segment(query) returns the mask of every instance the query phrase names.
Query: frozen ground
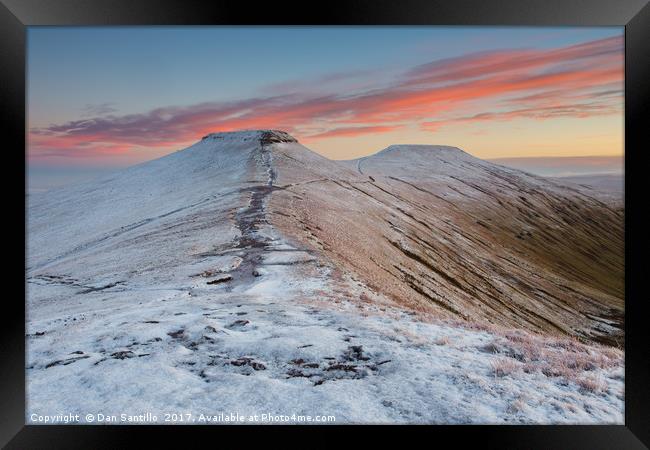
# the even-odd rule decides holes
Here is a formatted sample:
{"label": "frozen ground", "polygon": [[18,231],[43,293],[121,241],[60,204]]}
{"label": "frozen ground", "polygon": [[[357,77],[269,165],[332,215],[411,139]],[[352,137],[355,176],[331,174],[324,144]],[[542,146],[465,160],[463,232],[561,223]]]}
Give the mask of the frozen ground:
{"label": "frozen ground", "polygon": [[[85,303],[75,300],[43,311],[29,323],[28,414],[91,413],[140,415],[152,412],[162,421],[165,413],[190,413],[195,420],[202,414],[334,415],[338,423],[623,423],[623,371],[618,354],[614,353],[611,367],[586,367],[575,376],[542,373],[543,360],[550,355],[539,356],[539,368],[508,350],[508,339],[497,334],[434,322],[429,323],[398,309],[342,299],[334,292],[324,293],[323,277],[295,280],[284,267],[271,269],[244,292],[228,292],[226,286],[215,288],[200,286],[179,290],[162,286],[155,290],[133,288],[117,292],[89,294],[98,307],[89,311]],[[580,387],[583,380],[595,380],[595,389]],[[549,345],[545,351],[559,353],[566,349]],[[74,287],[65,289],[74,299]]]}
{"label": "frozen ground", "polygon": [[[27,335],[27,422],[36,423],[56,414],[79,414],[83,424],[86,414],[129,415],[146,422],[164,423],[165,413],[189,423],[202,423],[201,414],[225,422],[221,414],[288,416],[329,416],[341,423],[623,423],[623,354],[610,347],[580,344],[574,340],[539,336],[515,330],[442,319],[401,307],[315,249],[283,236],[269,220],[270,198],[278,189],[288,193],[288,187],[278,184],[274,154],[259,146],[259,132],[213,135],[189,149],[100,181],[46,193],[31,201],[29,213]],[[281,134],[261,135],[270,143],[291,139]],[[216,152],[214,140],[226,142]]]}

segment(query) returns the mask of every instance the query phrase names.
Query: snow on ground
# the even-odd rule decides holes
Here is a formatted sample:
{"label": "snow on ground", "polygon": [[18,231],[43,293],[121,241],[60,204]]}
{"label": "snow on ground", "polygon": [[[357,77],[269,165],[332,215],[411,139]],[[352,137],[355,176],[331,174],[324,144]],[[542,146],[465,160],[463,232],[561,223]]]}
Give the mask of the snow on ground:
{"label": "snow on ground", "polygon": [[[27,418],[31,423],[31,415],[77,414],[134,415],[154,414],[161,424],[165,414],[191,414],[191,420],[222,414],[290,416],[295,415],[333,415],[338,423],[623,423],[623,368],[591,368],[583,374],[601,383],[591,392],[560,376],[548,376],[538,370],[525,374],[523,364],[498,347],[500,337],[488,331],[474,330],[440,322],[425,321],[401,309],[351,299],[367,289],[347,283],[344,296],[329,286],[328,267],[319,267],[307,274],[286,265],[270,265],[251,285],[240,291],[224,285],[206,285],[203,278],[178,290],[178,286],[136,286],[113,292],[106,290],[84,294],[84,301],[74,301],[78,287],[31,286],[53,296],[53,289],[71,300],[42,307],[28,318],[28,399]],[[515,367],[500,372],[501,361],[508,360]],[[101,305],[89,311],[88,302]]]}
{"label": "snow on ground", "polygon": [[30,205],[27,325],[27,423],[42,423],[43,417],[61,414],[94,414],[139,416],[145,422],[164,423],[166,412],[191,423],[206,423],[199,418],[223,415],[334,416],[334,423],[623,423],[624,378],[620,351],[517,332],[439,321],[399,308],[354,278],[342,274],[333,263],[281,236],[269,223],[266,212],[275,176],[271,155],[260,152],[251,135],[239,133],[218,153],[210,139],[230,139],[229,135],[209,136],[190,152],[180,152],[97,183],[48,193]]}

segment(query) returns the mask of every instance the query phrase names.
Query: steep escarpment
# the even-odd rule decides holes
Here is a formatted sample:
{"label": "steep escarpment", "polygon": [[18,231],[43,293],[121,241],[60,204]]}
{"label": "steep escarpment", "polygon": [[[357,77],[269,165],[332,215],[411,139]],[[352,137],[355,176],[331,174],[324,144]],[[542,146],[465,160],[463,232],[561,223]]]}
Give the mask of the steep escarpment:
{"label": "steep escarpment", "polygon": [[[309,180],[298,183],[275,195],[271,202],[275,224],[285,233],[320,250],[344,269],[354,272],[371,287],[404,305],[438,314],[552,333],[568,334],[610,343],[623,341],[623,222],[621,212],[579,191],[552,181],[482,161],[456,148],[435,146],[393,146],[370,157],[340,163],[347,171],[306,164],[312,172]],[[279,177],[290,181],[302,172],[292,160],[290,170],[278,169]],[[277,153],[297,152],[296,144],[278,145]]]}

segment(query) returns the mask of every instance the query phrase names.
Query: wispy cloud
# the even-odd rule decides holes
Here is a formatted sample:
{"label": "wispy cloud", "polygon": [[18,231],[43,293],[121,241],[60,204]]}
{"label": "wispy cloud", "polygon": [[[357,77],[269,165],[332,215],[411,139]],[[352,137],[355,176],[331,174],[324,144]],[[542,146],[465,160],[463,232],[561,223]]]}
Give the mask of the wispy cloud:
{"label": "wispy cloud", "polygon": [[370,134],[386,133],[400,129],[403,126],[369,126],[343,127],[335,128],[324,131],[305,135],[305,141],[327,138],[338,137],[352,137]]}
{"label": "wispy cloud", "polygon": [[622,37],[612,37],[556,49],[544,50],[498,50],[478,53],[440,60],[418,66],[408,72],[407,76],[411,84],[424,84],[434,82],[480,79],[501,73],[511,73],[515,71],[528,71],[563,64],[570,64],[574,66],[586,63],[586,67],[592,67],[595,60],[609,59],[617,62],[622,56]]}
{"label": "wispy cloud", "polygon": [[114,103],[110,102],[105,102],[98,104],[87,104],[82,108],[81,112],[83,117],[94,116],[101,116],[117,112],[119,111],[114,107]]}
{"label": "wispy cloud", "polygon": [[267,95],[273,95],[306,92],[325,92],[343,88],[344,89],[364,89],[370,87],[376,78],[377,72],[366,68],[366,70],[360,70],[336,72],[323,75],[310,79],[297,79],[270,84],[263,87],[260,92]]}
{"label": "wispy cloud", "polygon": [[620,106],[603,103],[595,103],[588,104],[564,104],[556,106],[542,106],[531,108],[524,108],[500,112],[480,113],[472,115],[452,118],[444,120],[425,122],[421,123],[422,128],[429,131],[439,131],[443,126],[463,124],[473,124],[478,122],[497,121],[506,121],[524,118],[542,120],[565,117],[572,117],[583,118],[604,115],[608,115],[620,112]]}
{"label": "wispy cloud", "polygon": [[209,132],[256,128],[281,128],[308,140],[389,132],[414,124],[433,133],[447,125],[521,119],[580,118],[621,113],[623,70],[623,37],[615,37],[554,49],[508,49],[462,55],[456,58],[433,61],[407,70],[387,85],[359,88],[359,78],[373,79],[372,74],[340,73],[286,86],[274,86],[281,95],[263,95],[230,102],[209,102],[187,106],[171,106],[159,108],[140,114],[117,115],[110,104],[96,105],[92,117],[30,130],[29,139],[30,158],[42,158],[54,155],[81,156],[120,153],[136,148],[168,148],[187,144]]}

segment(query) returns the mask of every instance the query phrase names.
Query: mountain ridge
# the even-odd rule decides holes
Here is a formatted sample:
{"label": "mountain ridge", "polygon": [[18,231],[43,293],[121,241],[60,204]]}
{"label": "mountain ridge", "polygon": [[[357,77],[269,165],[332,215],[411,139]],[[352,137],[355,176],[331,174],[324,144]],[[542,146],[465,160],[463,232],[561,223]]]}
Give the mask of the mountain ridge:
{"label": "mountain ridge", "polygon": [[[33,277],[50,269],[85,272],[90,279],[114,270],[128,274],[130,263],[121,261],[116,247],[130,246],[143,266],[152,266],[147,255],[133,245],[154,246],[166,235],[155,228],[162,223],[187,232],[170,246],[177,249],[178,262],[159,257],[152,267],[173,266],[233,245],[233,250],[252,252],[243,267],[253,273],[275,240],[282,240],[343,273],[352,273],[377,294],[408,308],[507,326],[521,326],[539,332],[568,334],[610,343],[622,341],[622,251],[622,217],[594,198],[552,181],[482,161],[455,147],[394,145],[367,157],[348,161],[332,161],[304,147],[287,133],[276,130],[248,130],[239,132],[211,133],[186,149],[134,167],[81,188],[52,193],[29,208],[54,221],[32,221],[28,269]],[[106,249],[114,255],[101,271],[94,264],[80,270],[74,261],[81,255]],[[217,212],[218,223],[229,226],[229,232],[210,244],[208,209]],[[188,242],[205,241],[197,251],[188,252]],[[192,223],[201,223],[195,236],[191,236]]]}

